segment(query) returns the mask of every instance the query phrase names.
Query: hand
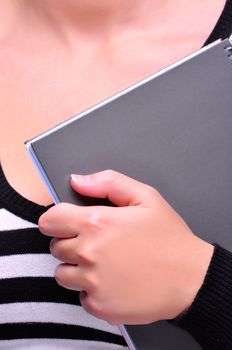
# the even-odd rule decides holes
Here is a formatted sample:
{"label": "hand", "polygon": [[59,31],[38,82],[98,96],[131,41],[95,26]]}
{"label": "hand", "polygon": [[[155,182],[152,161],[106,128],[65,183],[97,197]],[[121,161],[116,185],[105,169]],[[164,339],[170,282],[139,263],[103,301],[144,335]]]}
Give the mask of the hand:
{"label": "hand", "polygon": [[42,233],[55,237],[51,242],[51,254],[65,263],[58,266],[55,272],[55,277],[58,283],[66,288],[81,291],[80,298],[82,305],[88,312],[113,324],[143,324],[165,319],[171,319],[188,309],[202,284],[213,252],[213,246],[203,241],[194,235],[183,220],[155,189],[116,172],[110,170],[86,176],[77,175],[73,177],[71,182],[73,189],[86,196],[102,198],[108,197],[118,207],[81,207],[71,204],[62,203],[51,208],[39,218],[39,228]]}

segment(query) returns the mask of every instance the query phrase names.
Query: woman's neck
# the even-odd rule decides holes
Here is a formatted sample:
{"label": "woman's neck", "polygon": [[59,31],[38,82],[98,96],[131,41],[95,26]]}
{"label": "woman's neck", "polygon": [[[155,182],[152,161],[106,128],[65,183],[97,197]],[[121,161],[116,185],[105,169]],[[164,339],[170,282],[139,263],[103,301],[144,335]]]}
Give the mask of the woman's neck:
{"label": "woman's neck", "polygon": [[3,15],[0,26],[0,37],[1,35],[1,25],[4,29],[4,22],[8,21],[13,29],[15,17],[17,22],[21,22],[21,26],[16,27],[24,31],[27,28],[42,28],[48,33],[49,28],[57,36],[64,39],[67,43],[75,43],[78,37],[94,40],[100,40],[106,42],[112,38],[131,31],[152,32],[157,38],[173,36],[194,35],[200,33],[205,26],[205,22],[209,21],[209,28],[215,24],[225,4],[225,0],[144,0],[55,0],[1,0],[1,12]]}
{"label": "woman's neck", "polygon": [[[102,36],[117,32],[119,28],[130,26],[136,24],[146,17],[152,5],[153,0],[96,0],[42,0],[2,0],[1,5],[1,14],[3,9],[3,13],[7,14],[6,20],[11,21],[16,17],[27,23],[33,21],[35,25],[38,25],[38,20],[45,25],[49,25],[51,28],[56,29],[58,34],[62,32],[68,36],[79,33],[92,36],[97,35]],[[156,2],[163,2],[160,0]]]}
{"label": "woman's neck", "polygon": [[116,26],[121,23],[129,23],[137,20],[140,16],[148,7],[152,0],[112,0],[114,1],[104,0],[56,0],[55,5],[53,0],[47,0],[43,1],[37,0],[30,1],[30,6],[40,14],[44,15],[52,21],[64,25],[86,31],[87,32],[96,29],[101,32],[107,30],[107,31],[112,27]]}

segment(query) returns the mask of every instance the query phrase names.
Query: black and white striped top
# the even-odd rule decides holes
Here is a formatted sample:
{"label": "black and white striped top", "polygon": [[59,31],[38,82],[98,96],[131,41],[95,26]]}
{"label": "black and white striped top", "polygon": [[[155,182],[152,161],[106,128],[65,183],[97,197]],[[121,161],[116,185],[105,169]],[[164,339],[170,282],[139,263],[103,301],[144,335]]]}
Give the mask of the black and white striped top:
{"label": "black and white striped top", "polygon": [[42,235],[37,228],[38,217],[49,208],[41,206],[26,199],[14,190],[7,181],[0,166],[0,349],[23,349],[27,348],[31,350],[60,350],[78,349],[85,350],[119,350],[126,349],[126,345],[117,327],[110,326],[107,322],[97,319],[86,312],[80,305],[78,293],[60,287],[56,282],[53,277],[55,267],[59,262],[49,254],[49,244],[50,238]]}

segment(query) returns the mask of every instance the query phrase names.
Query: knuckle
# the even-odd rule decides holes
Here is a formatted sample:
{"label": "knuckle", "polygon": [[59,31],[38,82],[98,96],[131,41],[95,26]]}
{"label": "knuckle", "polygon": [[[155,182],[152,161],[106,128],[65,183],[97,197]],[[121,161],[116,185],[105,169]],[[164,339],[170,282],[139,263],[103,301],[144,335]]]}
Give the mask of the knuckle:
{"label": "knuckle", "polygon": [[89,217],[87,225],[90,225],[88,226],[92,229],[96,229],[94,230],[101,228],[104,221],[105,221],[104,218],[103,214],[98,211],[94,211],[96,212],[91,213]]}
{"label": "knuckle", "polygon": [[145,183],[145,189],[148,195],[152,196],[152,197],[156,198],[160,195],[159,194],[158,190],[153,187],[149,185],[146,185]]}
{"label": "knuckle", "polygon": [[96,280],[96,279],[93,275],[89,273],[85,273],[82,278],[83,278],[83,282],[87,289],[90,290],[91,290],[92,293],[97,291],[98,290],[99,290],[100,285]]}
{"label": "knuckle", "polygon": [[118,181],[118,180],[121,176],[121,174],[120,173],[115,171],[111,169],[107,169],[106,171],[105,169],[105,180],[109,183],[113,183],[117,181]]}
{"label": "knuckle", "polygon": [[86,263],[91,264],[95,264],[97,259],[96,258],[96,251],[92,244],[88,244],[90,243],[83,245],[76,253],[78,259],[79,259]]}

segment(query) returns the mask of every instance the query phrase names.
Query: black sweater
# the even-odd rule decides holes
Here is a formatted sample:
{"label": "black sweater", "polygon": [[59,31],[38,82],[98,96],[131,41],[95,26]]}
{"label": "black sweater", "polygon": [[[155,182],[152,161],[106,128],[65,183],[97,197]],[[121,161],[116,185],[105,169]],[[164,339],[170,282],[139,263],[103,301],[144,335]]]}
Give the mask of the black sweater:
{"label": "black sweater", "polygon": [[232,253],[215,244],[215,249],[205,280],[192,305],[186,314],[176,319],[174,323],[186,330],[199,342],[204,350],[232,350],[232,332],[231,328],[232,324]]}

